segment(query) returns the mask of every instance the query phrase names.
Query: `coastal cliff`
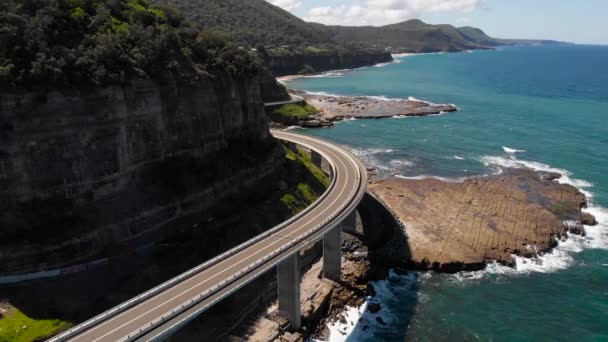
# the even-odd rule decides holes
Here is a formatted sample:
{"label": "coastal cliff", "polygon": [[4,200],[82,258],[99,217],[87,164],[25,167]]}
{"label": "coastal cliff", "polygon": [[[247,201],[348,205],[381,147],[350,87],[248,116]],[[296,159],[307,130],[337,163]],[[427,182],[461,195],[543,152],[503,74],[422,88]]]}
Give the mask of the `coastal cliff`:
{"label": "coastal cliff", "polygon": [[94,257],[119,253],[126,247],[136,248],[186,226],[188,216],[204,213],[218,200],[242,189],[269,174],[281,163],[283,152],[274,142],[269,132],[260,89],[260,80],[256,77],[237,80],[228,75],[188,85],[147,81],[133,81],[122,85],[66,91],[16,91],[0,93],[0,100],[0,226],[5,227],[0,234],[0,273],[5,274],[41,271]]}
{"label": "coastal cliff", "polygon": [[305,73],[329,71],[329,70],[350,69],[374,65],[377,64],[391,62],[393,59],[391,54],[386,52],[341,53],[336,51],[325,54],[301,54],[271,55],[266,58],[266,63],[276,76],[281,76]]}

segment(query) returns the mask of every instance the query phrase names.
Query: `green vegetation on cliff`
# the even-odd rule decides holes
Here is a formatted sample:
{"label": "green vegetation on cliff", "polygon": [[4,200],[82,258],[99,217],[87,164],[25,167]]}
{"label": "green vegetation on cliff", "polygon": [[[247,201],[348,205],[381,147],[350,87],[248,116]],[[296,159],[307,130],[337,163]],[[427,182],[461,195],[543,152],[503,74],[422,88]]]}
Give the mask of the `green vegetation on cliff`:
{"label": "green vegetation on cliff", "polygon": [[278,108],[273,111],[272,114],[280,116],[284,118],[301,118],[309,116],[318,113],[318,110],[310,104],[300,105],[302,104],[286,104]]}
{"label": "green vegetation on cliff", "polygon": [[[294,214],[296,214],[312,204],[320,195],[319,186],[312,186],[307,183],[299,183],[296,188],[283,194],[281,198],[281,203],[289,209]],[[320,184],[324,187],[329,186],[330,180],[328,176],[311,161],[309,154],[302,150],[298,149],[298,154],[285,147],[285,152],[288,160],[294,161],[304,166],[314,178],[318,184]]]}
{"label": "green vegetation on cliff", "polygon": [[202,32],[186,23],[182,15],[171,7],[150,5],[147,0],[5,0],[0,3],[0,81],[3,86],[63,85],[120,83],[135,79],[147,79],[164,78],[171,75],[177,79],[194,80],[211,75],[227,73],[238,76],[257,72],[259,64],[257,56],[230,44],[214,33]]}
{"label": "green vegetation on cliff", "polygon": [[29,317],[20,311],[14,308],[10,308],[4,315],[4,317],[0,318],[0,342],[29,342],[42,340],[51,336],[70,327],[69,323],[58,320],[36,320]]}
{"label": "green vegetation on cliff", "polygon": [[313,26],[288,12],[263,0],[153,0],[157,3],[173,5],[183,11],[189,18],[206,29],[221,31],[229,35],[232,40],[243,46],[272,45],[270,46],[318,44],[329,42],[332,37],[321,27]]}

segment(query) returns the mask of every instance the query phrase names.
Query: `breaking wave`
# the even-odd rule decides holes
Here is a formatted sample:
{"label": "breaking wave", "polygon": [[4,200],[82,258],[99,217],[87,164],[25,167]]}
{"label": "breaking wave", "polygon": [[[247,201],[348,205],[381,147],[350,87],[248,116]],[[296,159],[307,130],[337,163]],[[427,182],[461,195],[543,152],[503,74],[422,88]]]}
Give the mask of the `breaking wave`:
{"label": "breaking wave", "polygon": [[[396,274],[394,271],[390,271],[389,277],[385,280],[371,282],[375,290],[375,295],[367,298],[365,302],[359,307],[346,307],[345,311],[341,314],[342,318],[328,324],[329,335],[326,341],[331,342],[339,342],[367,340],[385,332],[394,333],[393,329],[396,323],[402,321],[400,318],[400,313],[394,310],[402,305],[404,297],[410,296],[415,303],[416,291],[419,275],[417,272],[411,272],[405,275]],[[374,304],[380,304],[380,310],[374,313],[370,308]],[[322,340],[312,340],[320,342]]]}
{"label": "breaking wave", "polygon": [[526,258],[514,255],[515,267],[504,266],[497,263],[490,264],[484,270],[473,272],[463,272],[453,275],[453,279],[458,281],[474,279],[481,279],[489,275],[502,275],[513,276],[534,273],[550,273],[562,270],[576,264],[575,255],[587,249],[608,249],[608,210],[594,203],[593,194],[589,189],[594,185],[584,180],[576,179],[570,171],[553,167],[549,165],[533,161],[520,160],[513,156],[508,157],[494,156],[485,156],[480,159],[486,166],[496,168],[500,172],[504,168],[527,168],[535,171],[557,173],[562,176],[556,180],[561,184],[568,184],[576,187],[587,196],[589,203],[587,208],[582,211],[595,216],[598,225],[592,226],[585,226],[586,237],[568,233],[566,239],[562,241],[557,240],[557,246],[550,251],[533,258]]}

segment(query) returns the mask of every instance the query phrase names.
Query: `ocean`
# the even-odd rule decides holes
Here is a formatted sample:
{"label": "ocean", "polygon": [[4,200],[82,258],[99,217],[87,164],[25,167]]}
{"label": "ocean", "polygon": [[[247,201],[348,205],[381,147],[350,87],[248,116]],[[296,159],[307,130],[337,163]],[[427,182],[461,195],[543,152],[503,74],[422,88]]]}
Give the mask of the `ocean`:
{"label": "ocean", "polygon": [[[331,341],[608,341],[608,182],[608,46],[555,45],[551,46],[506,47],[493,51],[398,56],[394,63],[349,71],[337,71],[318,76],[292,79],[286,82],[289,88],[339,95],[360,95],[377,96],[385,100],[410,97],[430,102],[456,104],[459,112],[425,117],[343,121],[332,128],[301,130],[306,134],[322,137],[347,146],[367,164],[386,176],[462,178],[499,172],[506,167],[527,167],[564,173],[562,181],[578,187],[592,199],[588,211],[596,216],[601,224],[587,228],[587,237],[571,236],[550,253],[535,259],[517,258],[516,269],[492,264],[482,271],[449,275],[430,272],[411,272],[406,275],[391,274],[387,280],[374,282],[378,294],[361,307],[347,309],[347,324],[331,324]],[[380,301],[383,310],[376,314],[365,311],[365,305]]]}

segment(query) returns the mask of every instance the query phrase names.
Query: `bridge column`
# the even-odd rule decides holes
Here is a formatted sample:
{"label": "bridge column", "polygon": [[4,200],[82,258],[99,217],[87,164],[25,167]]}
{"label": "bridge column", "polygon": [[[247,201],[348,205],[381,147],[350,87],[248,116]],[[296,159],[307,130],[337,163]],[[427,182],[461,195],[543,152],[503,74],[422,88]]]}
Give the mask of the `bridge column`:
{"label": "bridge column", "polygon": [[323,238],[323,276],[328,279],[335,281],[341,281],[341,258],[342,236],[342,231],[351,232],[356,231],[356,211],[353,211],[353,213],[349,214],[341,223],[327,233]]}
{"label": "bridge column", "polygon": [[301,276],[299,257],[299,253],[296,253],[280,263],[277,268],[278,288],[278,299],[279,313],[286,317],[290,322],[292,330],[297,330],[301,328],[300,290]]}
{"label": "bridge column", "polygon": [[323,158],[322,157],[320,154],[313,150],[311,152],[311,159],[312,163],[320,169],[323,170],[322,163]]}
{"label": "bridge column", "polygon": [[335,281],[340,281],[341,277],[341,264],[342,226],[340,224],[326,233],[323,238],[323,277]]}
{"label": "bridge column", "polygon": [[298,153],[298,145],[296,143],[292,142],[287,142],[287,145],[288,149],[295,153]]}
{"label": "bridge column", "polygon": [[347,233],[354,234],[358,233],[357,232],[357,225],[356,227],[357,221],[357,211],[355,210],[350,214],[341,222],[340,226],[341,226],[343,231]]}

